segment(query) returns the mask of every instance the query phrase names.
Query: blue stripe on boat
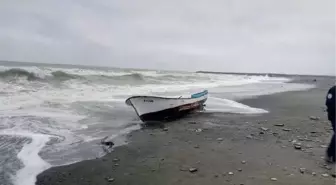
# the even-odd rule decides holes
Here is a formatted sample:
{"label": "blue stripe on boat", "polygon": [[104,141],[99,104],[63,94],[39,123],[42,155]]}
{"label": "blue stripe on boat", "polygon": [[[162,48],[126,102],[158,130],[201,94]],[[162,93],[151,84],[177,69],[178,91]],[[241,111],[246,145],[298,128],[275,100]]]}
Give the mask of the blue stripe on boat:
{"label": "blue stripe on boat", "polygon": [[205,91],[201,92],[191,95],[191,98],[198,98],[203,96],[209,93],[208,92],[207,90],[203,90]]}

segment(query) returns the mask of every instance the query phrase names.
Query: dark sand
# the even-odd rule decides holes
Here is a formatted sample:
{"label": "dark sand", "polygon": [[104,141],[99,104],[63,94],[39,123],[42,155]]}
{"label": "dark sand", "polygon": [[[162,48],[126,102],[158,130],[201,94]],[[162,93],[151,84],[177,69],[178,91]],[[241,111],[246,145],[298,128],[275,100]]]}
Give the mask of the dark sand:
{"label": "dark sand", "polygon": [[[333,174],[331,170],[326,169],[323,158],[326,150],[323,145],[328,145],[332,132],[330,124],[327,120],[324,110],[324,103],[327,90],[336,78],[322,78],[317,79],[317,88],[301,92],[289,92],[259,97],[241,101],[243,103],[251,106],[265,109],[271,112],[267,114],[257,115],[248,115],[213,113],[204,113],[187,117],[181,120],[164,124],[166,131],[159,127],[149,127],[136,131],[129,135],[129,144],[116,148],[109,154],[102,158],[78,163],[66,166],[51,168],[38,176],[36,185],[51,185],[55,184],[72,185],[100,185],[109,184],[132,185],[169,185],[173,184],[186,185],[221,185],[226,184],[231,185],[267,185],[271,184],[280,185],[330,185],[335,184],[335,179],[331,176],[323,178],[322,174]],[[301,150],[294,149],[293,140],[300,142],[302,146]],[[311,78],[306,77],[300,82],[313,82]],[[310,116],[321,117],[318,121],[310,120]],[[193,173],[189,172],[189,168],[196,168],[199,170]],[[300,168],[305,168],[304,174],[300,172]],[[283,128],[275,125],[275,124],[284,124]],[[266,127],[268,131],[262,131],[261,127]],[[284,128],[292,130],[284,132]],[[203,129],[197,133],[195,129]],[[277,182],[270,179],[276,178]],[[245,165],[241,161],[246,161]],[[230,171],[234,175],[229,175]]]}

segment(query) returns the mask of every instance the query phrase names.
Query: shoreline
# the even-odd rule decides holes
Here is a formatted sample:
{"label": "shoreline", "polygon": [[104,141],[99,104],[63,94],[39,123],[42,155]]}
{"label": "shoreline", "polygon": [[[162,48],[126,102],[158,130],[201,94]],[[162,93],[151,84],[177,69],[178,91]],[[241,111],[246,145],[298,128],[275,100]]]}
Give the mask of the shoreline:
{"label": "shoreline", "polygon": [[[215,113],[204,113],[184,118],[164,125],[169,130],[165,131],[158,127],[144,128],[131,132],[128,136],[129,144],[116,147],[112,152],[99,159],[89,160],[63,166],[53,167],[43,172],[38,175],[36,184],[112,184],[130,184],[221,184],[225,181],[229,184],[239,183],[250,184],[328,184],[334,181],[331,177],[327,178],[321,177],[321,174],[330,172],[323,167],[322,157],[325,149],[320,146],[328,143],[331,132],[323,111],[323,103],[326,90],[334,79],[328,78],[323,80],[318,80],[316,88],[303,91],[284,92],[245,99],[238,102],[257,108],[272,110],[265,114],[251,115]],[[300,141],[303,149],[298,151],[293,148],[292,140]],[[315,124],[316,121],[309,120],[309,116],[318,116],[323,124]],[[305,137],[317,138],[321,141],[308,141]],[[199,169],[194,173],[188,172],[191,167]],[[299,173],[299,168],[306,168],[305,174]],[[272,182],[269,178],[277,178],[277,182]],[[283,127],[276,127],[275,124],[284,124]],[[283,159],[285,155],[289,159]],[[312,79],[303,78],[310,81]],[[288,131],[283,131],[285,127]],[[242,164],[243,160],[247,164]],[[316,176],[311,174],[316,172]]]}

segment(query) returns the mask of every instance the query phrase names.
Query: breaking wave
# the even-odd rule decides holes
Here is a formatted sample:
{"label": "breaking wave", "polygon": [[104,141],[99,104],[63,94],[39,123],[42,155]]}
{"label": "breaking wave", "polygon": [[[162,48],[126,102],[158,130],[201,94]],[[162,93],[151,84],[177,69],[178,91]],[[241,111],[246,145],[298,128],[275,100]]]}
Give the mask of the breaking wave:
{"label": "breaking wave", "polygon": [[39,80],[54,80],[63,81],[75,79],[82,80],[92,80],[96,79],[97,80],[101,79],[120,80],[129,80],[142,81],[146,80],[146,76],[139,73],[135,73],[120,75],[101,75],[97,74],[97,75],[93,74],[85,75],[73,74],[63,71],[60,70],[54,71],[49,74],[40,74],[23,69],[19,68],[11,68],[13,69],[9,69],[2,71],[0,71],[0,79],[7,80],[15,79],[20,78],[25,78],[29,81]]}
{"label": "breaking wave", "polygon": [[108,76],[104,75],[105,78],[115,79],[122,80],[135,80],[139,81],[146,80],[145,77],[146,79],[145,75],[143,75],[139,73],[134,73],[130,74],[127,74],[119,76]]}
{"label": "breaking wave", "polygon": [[51,73],[54,78],[62,81],[64,80],[77,79],[83,78],[81,76],[67,73],[62,71],[56,71]]}
{"label": "breaking wave", "polygon": [[18,68],[14,68],[12,69],[11,69],[3,71],[0,72],[0,78],[3,79],[13,79],[19,77],[26,77],[26,79],[30,81],[35,80],[40,80],[41,78],[39,76],[32,72],[27,71],[23,69]]}
{"label": "breaking wave", "polygon": [[19,78],[24,78],[29,81],[59,81],[78,80],[105,83],[136,83],[147,82],[145,83],[168,81],[185,79],[184,80],[195,78],[191,76],[179,76],[164,74],[141,74],[140,72],[136,72],[124,73],[118,74],[106,72],[102,74],[100,73],[87,73],[89,74],[74,72],[74,73],[61,70],[51,71],[47,72],[42,70],[43,71],[37,71],[19,68],[13,68],[0,71],[0,80],[16,80]]}

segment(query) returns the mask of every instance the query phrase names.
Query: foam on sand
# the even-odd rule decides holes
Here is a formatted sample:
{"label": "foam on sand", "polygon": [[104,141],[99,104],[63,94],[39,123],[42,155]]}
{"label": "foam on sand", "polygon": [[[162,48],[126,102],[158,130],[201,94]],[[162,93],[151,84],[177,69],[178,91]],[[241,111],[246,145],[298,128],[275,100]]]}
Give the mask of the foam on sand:
{"label": "foam on sand", "polygon": [[213,97],[209,97],[208,101],[207,99],[207,104],[206,111],[209,112],[221,112],[230,113],[249,114],[260,114],[267,113],[269,112],[263,109],[255,108],[254,108],[247,105],[236,102],[231,100],[220,98]]}
{"label": "foam on sand", "polygon": [[13,181],[15,185],[34,185],[36,181],[36,177],[38,174],[51,167],[51,165],[49,164],[40,157],[38,153],[40,152],[40,151],[45,145],[49,140],[49,136],[41,134],[36,134],[25,132],[19,132],[12,130],[14,131],[4,131],[0,133],[0,135],[6,135],[22,137],[27,137],[31,138],[31,139],[30,143],[26,143],[18,154],[17,156],[21,161],[23,164],[23,168],[20,169],[13,178]]}

